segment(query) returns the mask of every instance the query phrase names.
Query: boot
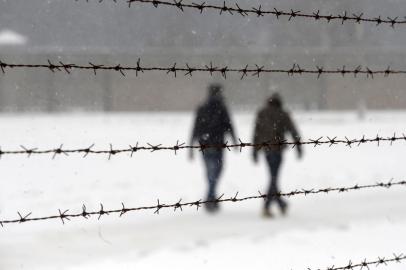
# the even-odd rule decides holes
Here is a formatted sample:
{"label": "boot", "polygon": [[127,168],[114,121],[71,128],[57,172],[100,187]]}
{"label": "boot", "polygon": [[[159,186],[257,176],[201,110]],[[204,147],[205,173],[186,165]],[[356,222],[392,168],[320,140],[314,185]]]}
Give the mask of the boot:
{"label": "boot", "polygon": [[204,205],[207,212],[212,213],[218,212],[219,210],[219,206],[217,202],[209,202]]}
{"label": "boot", "polygon": [[280,209],[283,216],[286,216],[288,207],[288,204],[284,202],[285,203],[280,204]]}
{"label": "boot", "polygon": [[271,212],[268,208],[263,208],[263,212],[262,214],[264,218],[272,218],[273,216],[273,214]]}

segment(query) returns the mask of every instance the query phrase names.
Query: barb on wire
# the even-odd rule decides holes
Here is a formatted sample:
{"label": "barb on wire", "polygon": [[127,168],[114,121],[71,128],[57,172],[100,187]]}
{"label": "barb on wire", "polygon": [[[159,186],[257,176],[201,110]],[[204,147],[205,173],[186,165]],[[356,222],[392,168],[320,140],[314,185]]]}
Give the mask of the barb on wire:
{"label": "barb on wire", "polygon": [[117,72],[123,76],[127,76],[125,72],[132,71],[138,76],[142,73],[149,72],[158,72],[175,77],[181,72],[185,76],[192,77],[192,74],[196,72],[205,73],[211,76],[218,74],[226,79],[231,72],[239,75],[241,80],[250,76],[259,78],[263,74],[285,74],[289,76],[302,75],[315,75],[317,79],[324,75],[339,75],[343,77],[347,75],[352,75],[355,77],[362,75],[372,79],[377,75],[381,75],[384,77],[388,77],[392,75],[402,75],[406,74],[406,69],[393,69],[389,66],[381,69],[375,69],[368,67],[363,67],[359,65],[353,68],[346,68],[346,66],[330,69],[318,66],[311,68],[301,68],[298,64],[294,63],[291,67],[283,68],[268,68],[262,65],[254,64],[250,66],[246,64],[242,67],[216,66],[211,62],[207,65],[194,66],[187,63],[183,66],[177,65],[177,62],[167,66],[143,66],[138,58],[136,66],[125,66],[120,64],[114,65],[97,65],[90,62],[84,65],[74,64],[67,64],[60,61],[57,65],[48,60],[47,63],[39,64],[11,63],[7,63],[0,60],[1,73],[5,74],[10,69],[24,68],[29,69],[47,69],[53,72],[65,72],[69,75],[72,70],[87,70],[92,71],[94,75],[97,75],[97,71],[102,70]]}
{"label": "barb on wire", "polygon": [[56,148],[45,149],[43,150],[36,148],[27,148],[24,146],[17,150],[5,150],[4,148],[0,148],[0,157],[7,155],[23,155],[29,157],[36,155],[44,155],[48,154],[52,156],[52,159],[55,159],[57,155],[62,155],[69,156],[69,154],[83,154],[83,158],[87,157],[90,155],[107,155],[109,161],[114,155],[129,153],[131,158],[135,154],[141,151],[148,151],[152,153],[159,151],[171,151],[175,153],[175,156],[180,150],[193,149],[203,151],[207,149],[224,149],[231,150],[231,148],[236,148],[240,150],[240,152],[245,148],[257,148],[261,149],[273,147],[281,147],[286,146],[294,148],[298,146],[309,145],[315,147],[319,147],[323,145],[328,145],[329,147],[341,144],[350,148],[353,146],[360,146],[361,144],[374,143],[379,147],[383,142],[387,142],[392,147],[394,142],[401,141],[406,141],[406,135],[398,136],[394,133],[393,136],[385,137],[377,135],[375,137],[367,138],[364,136],[357,138],[350,139],[346,137],[338,140],[337,136],[331,138],[327,136],[314,139],[291,141],[282,140],[278,141],[270,141],[258,143],[249,143],[243,142],[240,138],[238,143],[234,144],[230,144],[227,142],[223,144],[207,144],[199,143],[199,145],[187,145],[184,143],[179,143],[178,139],[174,145],[166,145],[158,144],[154,145],[149,143],[145,146],[141,146],[138,142],[133,146],[131,145],[127,148],[114,148],[112,144],[110,144],[108,149],[99,150],[93,149],[96,144],[92,144],[90,147],[73,149],[62,148],[63,144]]}
{"label": "barb on wire", "polygon": [[[397,25],[402,25],[406,23],[406,19],[397,17],[381,16],[376,17],[364,16],[364,13],[357,13],[345,11],[341,14],[324,14],[320,13],[320,10],[306,13],[298,10],[280,10],[275,8],[268,10],[263,9],[261,5],[254,7],[245,7],[243,8],[237,3],[232,4],[225,1],[221,4],[210,4],[203,1],[199,3],[193,2],[186,3],[181,0],[174,0],[170,1],[160,0],[122,0],[123,3],[127,3],[130,8],[136,4],[150,4],[156,8],[165,6],[175,8],[181,12],[183,12],[187,9],[198,11],[201,15],[205,11],[216,11],[220,15],[228,14],[229,15],[240,15],[243,17],[250,15],[258,17],[272,16],[277,19],[286,18],[290,21],[297,18],[308,19],[315,22],[324,22],[328,23],[336,21],[342,24],[346,22],[351,23],[370,23],[377,26],[382,25],[387,25],[393,28]],[[98,3],[107,2],[109,0],[97,0]],[[118,0],[110,0],[110,2],[118,3]]]}
{"label": "barb on wire", "polygon": [[[199,200],[187,202],[182,202],[182,198],[173,203],[163,203],[158,199],[156,204],[148,206],[134,207],[125,207],[123,202],[121,203],[122,207],[110,210],[106,210],[103,204],[100,204],[100,210],[88,211],[85,205],[82,206],[82,210],[76,213],[69,214],[69,209],[62,211],[58,208],[58,212],[54,215],[37,217],[31,217],[32,211],[29,214],[23,215],[17,212],[19,218],[12,219],[0,220],[0,223],[2,227],[8,224],[12,224],[59,219],[64,224],[74,218],[78,218],[82,217],[86,219],[92,216],[97,216],[98,221],[103,216],[116,213],[120,217],[127,213],[146,210],[150,210],[154,212],[154,214],[159,214],[161,210],[170,208],[174,210],[178,209],[182,210],[186,207],[196,207],[197,211],[202,206],[206,204],[217,203],[223,203],[230,202],[234,203],[257,199],[268,199],[267,195],[262,194],[244,197],[238,197],[238,191],[236,194],[228,198],[224,198],[224,194],[213,200]],[[397,186],[406,186],[406,181],[393,182],[392,180],[388,182],[380,182],[373,184],[361,185],[357,185],[346,187],[333,187],[318,189],[307,189],[295,190],[288,192],[281,192],[271,195],[273,197],[290,197],[302,195],[306,196],[310,195],[319,194],[339,193],[363,190],[363,189],[382,188],[388,189]]]}
{"label": "barb on wire", "polygon": [[[350,270],[357,269],[361,270],[365,268],[365,269],[369,269],[369,266],[374,266],[376,267],[384,265],[386,266],[389,263],[400,263],[405,260],[406,260],[406,255],[400,254],[399,255],[393,254],[392,256],[388,257],[378,257],[377,259],[371,260],[364,259],[362,262],[354,263],[350,260],[347,265],[326,267],[327,270]],[[306,268],[309,270],[314,270],[311,268]],[[320,269],[319,267],[318,270]]]}

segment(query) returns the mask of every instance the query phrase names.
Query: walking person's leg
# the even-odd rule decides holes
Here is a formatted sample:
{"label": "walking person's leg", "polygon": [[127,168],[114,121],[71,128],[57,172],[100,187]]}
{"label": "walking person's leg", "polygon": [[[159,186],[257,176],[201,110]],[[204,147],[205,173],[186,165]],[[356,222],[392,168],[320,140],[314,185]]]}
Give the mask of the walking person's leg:
{"label": "walking person's leg", "polygon": [[[217,199],[218,197],[217,192],[217,188],[219,181],[220,176],[222,171],[223,165],[223,151],[221,150],[216,150],[215,156],[214,160],[215,160],[214,179],[215,179],[213,183],[213,193],[215,197],[213,198]],[[215,203],[214,206],[215,210],[218,210],[219,208],[219,207],[218,203]]]}
{"label": "walking person's leg", "polygon": [[214,192],[213,192],[217,199],[217,188],[221,173],[223,169],[223,152],[220,150],[216,150],[213,159],[215,161],[214,168],[214,173],[213,171],[214,176],[213,189]]}
{"label": "walking person's leg", "polygon": [[215,171],[215,162],[211,153],[209,152],[207,152],[203,154],[203,159],[205,164],[208,187],[206,199],[209,200],[213,198],[214,197],[214,193]]}
{"label": "walking person's leg", "polygon": [[270,151],[266,153],[266,158],[270,172],[270,183],[267,195],[267,199],[265,203],[265,210],[268,216],[271,213],[269,212],[272,201],[276,201],[284,214],[285,212],[287,203],[281,198],[282,197],[276,196],[279,192],[278,181],[279,171],[282,160],[282,156],[280,151]]}
{"label": "walking person's leg", "polygon": [[264,210],[264,215],[267,216],[272,216],[272,215],[270,211],[271,204],[274,199],[274,198],[272,195],[274,188],[274,169],[272,152],[266,152],[265,157],[266,157],[266,161],[267,163],[270,176],[270,180],[267,193],[267,197],[265,201]]}
{"label": "walking person's leg", "polygon": [[[206,167],[207,176],[208,182],[208,190],[206,199],[209,200],[215,200],[217,197],[217,193],[216,191],[219,177],[221,173],[222,167],[222,152],[217,150],[209,150],[211,151],[206,151],[203,156]],[[213,203],[214,204],[207,204],[207,209],[210,210],[217,210],[213,208],[217,208],[217,204]]]}
{"label": "walking person's leg", "polygon": [[[282,156],[281,152],[277,152],[274,156],[274,161],[273,163],[274,167],[273,169],[275,173],[272,178],[273,178],[272,183],[273,188],[272,189],[272,194],[277,194],[280,192],[279,185],[279,175],[280,167],[282,163]],[[274,196],[274,199],[278,204],[283,214],[287,213],[286,212],[287,204],[285,200],[282,197],[278,196]]]}

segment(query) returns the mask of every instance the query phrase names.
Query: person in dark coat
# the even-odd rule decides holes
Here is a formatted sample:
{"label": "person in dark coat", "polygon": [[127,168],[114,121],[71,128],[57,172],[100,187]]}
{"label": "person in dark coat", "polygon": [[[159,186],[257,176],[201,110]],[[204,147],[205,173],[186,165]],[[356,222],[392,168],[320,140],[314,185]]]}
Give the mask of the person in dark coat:
{"label": "person in dark coat", "polygon": [[[211,84],[208,88],[208,98],[202,105],[198,107],[190,141],[191,145],[196,141],[203,145],[215,145],[222,146],[225,142],[225,137],[228,133],[235,144],[236,138],[228,111],[224,102],[224,98],[222,94],[222,85],[218,84]],[[216,189],[223,166],[223,148],[208,148],[202,151],[207,174],[208,184],[207,200],[214,200],[217,198]],[[205,204],[207,210],[211,212],[218,210],[218,204],[213,202],[214,203]],[[190,152],[190,158],[193,159],[193,149]]]}
{"label": "person in dark coat", "polygon": [[[271,147],[254,147],[253,154],[253,159],[256,164],[258,161],[258,152],[263,149],[270,172],[270,183],[263,211],[264,217],[271,217],[272,215],[270,208],[272,202],[276,201],[282,213],[285,214],[287,209],[287,202],[280,197],[274,195],[279,192],[278,181],[279,171],[282,160],[282,153],[285,146],[277,143],[284,142],[286,133],[290,133],[290,134],[295,142],[300,142],[300,136],[288,112],[284,111],[282,100],[279,94],[275,93],[267,100],[266,105],[258,112],[255,123],[254,140],[254,144],[269,143]],[[300,145],[295,146],[299,158],[302,158],[302,149]]]}

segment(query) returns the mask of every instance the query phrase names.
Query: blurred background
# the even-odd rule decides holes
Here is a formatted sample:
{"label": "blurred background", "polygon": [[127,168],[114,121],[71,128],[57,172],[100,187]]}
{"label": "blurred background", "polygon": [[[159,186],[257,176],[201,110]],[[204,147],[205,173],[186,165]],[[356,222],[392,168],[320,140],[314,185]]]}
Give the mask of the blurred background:
{"label": "blurred background", "polygon": [[[255,113],[273,91],[281,94],[304,139],[316,139],[322,136],[355,139],[406,134],[406,78],[402,75],[366,77],[333,75],[317,76],[309,75],[263,74],[258,78],[253,75],[240,81],[240,74],[228,74],[227,79],[197,72],[191,77],[178,73],[176,78],[163,72],[146,72],[136,77],[134,72],[127,72],[125,77],[118,72],[72,70],[70,74],[39,69],[7,69],[5,73],[0,72],[0,145],[2,151],[21,149],[21,145],[29,149],[86,148],[95,143],[93,150],[126,148],[130,145],[172,145],[189,141],[195,108],[205,99],[209,83],[220,82],[225,86],[225,97],[237,135],[244,143],[252,140]],[[262,200],[223,204],[218,214],[212,215],[186,207],[182,211],[162,210],[158,216],[151,211],[128,213],[121,218],[112,214],[101,218],[73,219],[64,225],[60,220],[8,225],[0,229],[0,269],[209,269],[319,269],[372,259],[406,253],[406,199],[404,187],[334,194],[289,198],[289,214],[282,218],[277,211],[274,219],[261,218]],[[246,64],[290,69],[295,62],[303,68],[313,69],[317,66],[352,69],[360,65],[383,70],[387,68],[406,70],[406,25],[376,25],[369,23],[316,22],[310,19],[296,19],[231,15],[208,11],[201,14],[195,11],[133,3],[130,9],[125,1],[69,0],[0,0],[0,60],[8,63],[47,64],[48,59],[53,63],[95,64],[135,66],[139,57],[143,66],[196,65],[213,65],[243,68]],[[193,163],[188,161],[188,151],[141,152],[115,155],[109,160],[107,155],[57,155],[54,160],[51,155],[2,155],[0,161],[0,220],[18,218],[17,211],[24,215],[32,212],[31,217],[57,214],[59,209],[72,213],[81,212],[84,203],[89,211],[99,211],[101,202],[106,209],[121,209],[123,201],[127,207],[156,205],[158,198],[164,203],[195,201],[204,197],[207,188],[203,163],[199,152]],[[286,151],[280,178],[281,191],[373,184],[379,181],[405,180],[404,155],[406,148],[403,142],[364,144],[350,148],[344,145],[304,147],[304,158],[299,163],[293,151]],[[261,0],[237,0],[241,7],[260,7],[264,10],[277,9],[339,14],[345,11],[371,17],[404,17],[406,6],[402,0]],[[262,155],[258,166],[253,165],[250,148],[242,151],[226,151],[224,169],[218,188],[226,197],[255,195],[268,188],[269,174]],[[404,270],[404,264],[389,264],[385,269]],[[224,2],[211,0],[216,5]]]}
{"label": "blurred background", "polygon": [[[97,2],[54,0],[11,1],[1,0],[0,5],[0,57],[4,62],[35,63],[57,62],[84,64],[88,63],[135,66],[139,56],[144,66],[168,66],[175,62],[181,67],[187,63],[194,65],[208,65],[212,60],[214,65],[243,68],[247,64],[271,67],[290,68],[295,62],[302,67],[312,69],[317,65],[333,69],[345,67],[353,69],[359,65],[383,69],[387,67],[402,69],[406,68],[404,48],[406,31],[400,24],[394,29],[387,25],[376,26],[372,23],[316,22],[312,20],[299,18],[288,21],[287,16],[277,20],[273,15],[264,17],[220,15],[213,11],[208,11],[201,15],[195,10],[186,9],[182,14],[177,8],[164,7],[155,8],[150,4],[134,4],[130,9],[125,1],[104,1],[101,5]],[[212,80],[223,80],[219,77],[210,78],[207,74],[195,73],[192,79],[180,73],[177,79],[152,72],[136,77],[134,72],[127,72],[125,79],[119,72],[99,72],[98,76],[92,76],[92,71],[75,71],[70,75],[63,72],[52,73],[48,70],[27,70],[15,69],[0,77],[0,110],[5,111],[167,111],[191,111],[205,94],[207,83]],[[230,75],[226,82],[226,95],[233,108],[241,110],[251,110],[272,92],[279,91],[286,99],[290,107],[303,110],[351,110],[361,107],[376,109],[400,109],[406,107],[405,76],[393,76],[388,79],[371,80],[361,76],[355,80],[351,74],[345,77],[325,75],[316,81],[313,76],[297,76],[287,79],[287,75],[265,74],[259,78],[254,77],[241,80],[239,74]],[[361,0],[357,1],[293,1],[255,1],[241,0],[241,5],[248,8],[261,5],[264,10],[271,10],[275,7],[284,10],[294,9],[309,13],[319,10],[323,14],[341,14],[345,11],[372,17],[384,16],[401,17],[405,12],[400,1]]]}

